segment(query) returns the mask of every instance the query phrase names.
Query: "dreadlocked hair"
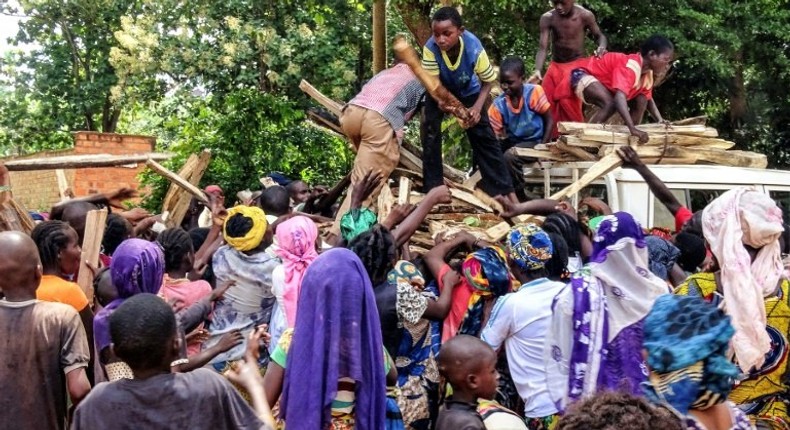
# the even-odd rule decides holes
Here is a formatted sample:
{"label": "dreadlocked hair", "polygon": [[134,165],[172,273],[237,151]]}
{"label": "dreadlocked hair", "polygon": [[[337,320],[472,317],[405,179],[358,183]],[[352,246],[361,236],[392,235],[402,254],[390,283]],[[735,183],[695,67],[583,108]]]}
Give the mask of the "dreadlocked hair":
{"label": "dreadlocked hair", "polygon": [[393,261],[396,256],[396,247],[394,238],[387,228],[379,224],[375,224],[371,229],[357,236],[348,244],[347,248],[356,254],[360,259],[367,271],[373,285],[378,285],[386,280],[387,275],[393,268]]}
{"label": "dreadlocked hair", "polygon": [[569,281],[571,275],[567,268],[569,256],[568,246],[564,238],[560,235],[556,233],[547,233],[553,246],[553,251],[551,259],[548,260],[545,267],[548,278],[557,281]]}
{"label": "dreadlocked hair", "polygon": [[52,220],[39,223],[30,234],[38,249],[42,266],[45,271],[59,268],[58,256],[61,250],[67,246],[69,241],[68,231],[70,227],[68,223],[61,221]]}
{"label": "dreadlocked hair", "polygon": [[254,224],[252,219],[243,215],[242,213],[236,213],[226,220],[225,231],[228,237],[235,238],[244,237],[252,229]]}
{"label": "dreadlocked hair", "polygon": [[163,251],[165,259],[165,270],[170,271],[179,269],[186,255],[194,252],[192,240],[186,231],[179,227],[167,229],[161,232],[157,238],[157,240]]}
{"label": "dreadlocked hair", "polygon": [[643,399],[625,393],[604,392],[596,394],[590,398],[573,404],[561,419],[557,422],[556,430],[606,430],[613,429],[648,430],[656,429],[669,430],[679,430],[683,428],[678,418],[665,408],[653,406]]}
{"label": "dreadlocked hair", "polygon": [[110,213],[107,218],[105,230],[102,241],[103,250],[105,255],[111,256],[117,248],[122,242],[130,237],[131,233],[126,220],[118,214]]}
{"label": "dreadlocked hair", "polygon": [[581,254],[581,246],[580,233],[584,233],[579,222],[571,216],[562,212],[556,212],[546,217],[542,227],[545,232],[558,234],[564,238],[570,255],[577,253]]}

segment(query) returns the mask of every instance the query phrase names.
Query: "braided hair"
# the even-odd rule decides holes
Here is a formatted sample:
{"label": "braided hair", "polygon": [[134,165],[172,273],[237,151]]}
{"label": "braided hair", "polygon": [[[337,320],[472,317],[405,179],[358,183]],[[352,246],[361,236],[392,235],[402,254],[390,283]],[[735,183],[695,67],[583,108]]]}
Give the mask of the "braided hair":
{"label": "braided hair", "polygon": [[185,257],[194,251],[190,235],[180,227],[166,229],[158,235],[157,240],[163,251],[165,259],[165,269],[167,272],[179,269],[184,261]]}
{"label": "braided hair", "polygon": [[577,253],[581,255],[582,250],[581,241],[579,235],[584,232],[579,222],[571,216],[562,212],[556,212],[546,217],[542,227],[545,232],[558,234],[564,238],[568,248],[569,256]]}
{"label": "braided hair", "polygon": [[53,220],[40,223],[31,231],[31,236],[37,247],[44,272],[59,269],[60,265],[58,257],[61,251],[67,247],[70,239],[68,233],[70,227],[68,223],[62,221]]}
{"label": "braided hair", "polygon": [[556,233],[547,233],[553,246],[553,253],[551,259],[548,260],[545,267],[547,273],[547,277],[553,280],[566,282],[570,280],[570,274],[567,267],[569,257],[568,246],[564,238],[560,235]]}
{"label": "braided hair", "polygon": [[387,228],[379,224],[375,224],[371,229],[357,236],[348,244],[347,248],[356,254],[360,259],[367,271],[373,285],[378,285],[385,281],[388,274],[394,267],[394,261],[396,257],[396,246],[394,238]]}

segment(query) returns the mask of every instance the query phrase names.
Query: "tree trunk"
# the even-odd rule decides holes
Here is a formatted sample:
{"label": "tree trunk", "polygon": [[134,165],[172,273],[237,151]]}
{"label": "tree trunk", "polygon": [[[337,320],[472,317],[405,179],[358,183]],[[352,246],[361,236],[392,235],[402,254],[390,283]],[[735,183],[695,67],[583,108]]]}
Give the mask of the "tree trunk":
{"label": "tree trunk", "polygon": [[422,0],[401,0],[396,3],[396,7],[401,14],[404,23],[412,34],[418,45],[423,46],[432,35],[432,31],[430,23],[430,15],[433,3],[434,2]]}
{"label": "tree trunk", "polygon": [[374,0],[372,12],[372,45],[373,59],[372,63],[373,73],[375,74],[385,69],[387,64],[386,22],[386,0]]}
{"label": "tree trunk", "polygon": [[735,66],[734,75],[731,82],[730,95],[729,99],[730,103],[730,124],[733,130],[740,128],[746,117],[748,109],[743,67],[743,50],[737,50],[734,55],[734,64]]}

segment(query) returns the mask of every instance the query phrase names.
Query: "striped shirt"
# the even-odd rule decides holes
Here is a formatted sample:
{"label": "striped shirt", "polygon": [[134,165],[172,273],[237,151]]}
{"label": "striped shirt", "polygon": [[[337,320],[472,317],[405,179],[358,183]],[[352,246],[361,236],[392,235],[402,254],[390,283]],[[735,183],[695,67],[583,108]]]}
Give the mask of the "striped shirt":
{"label": "striped shirt", "polygon": [[[550,110],[550,105],[542,87],[538,85],[524,84],[522,95],[519,99],[518,106],[513,106],[509,97],[503,94],[496,98],[489,108],[488,113],[492,128],[499,139],[509,138],[515,142],[533,142],[543,140],[543,115]],[[528,99],[528,104],[524,101]]]}
{"label": "striped shirt", "polygon": [[453,94],[458,97],[466,97],[481,92],[481,81],[487,83],[495,81],[497,77],[481,42],[475,35],[468,31],[464,31],[459,39],[460,50],[455,63],[451,62],[447,54],[438,47],[433,37],[429,39],[423,49],[422,67],[430,74],[439,76],[443,85]]}
{"label": "striped shirt", "polygon": [[415,112],[425,91],[422,85],[408,66],[402,63],[378,73],[365,84],[360,92],[351,100],[349,104],[369,109],[379,113],[388,121],[396,133],[400,131]]}

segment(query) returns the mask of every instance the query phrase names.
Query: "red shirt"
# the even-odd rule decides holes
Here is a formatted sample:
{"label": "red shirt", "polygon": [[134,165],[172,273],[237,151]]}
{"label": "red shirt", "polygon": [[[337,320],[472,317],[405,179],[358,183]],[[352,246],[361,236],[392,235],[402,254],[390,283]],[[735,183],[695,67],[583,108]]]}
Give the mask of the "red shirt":
{"label": "red shirt", "polygon": [[629,101],[639,95],[645,95],[648,100],[652,99],[653,78],[652,71],[642,74],[642,58],[640,54],[627,54],[611,52],[606,54],[601,58],[591,57],[584,69],[611,91],[622,91]]}

